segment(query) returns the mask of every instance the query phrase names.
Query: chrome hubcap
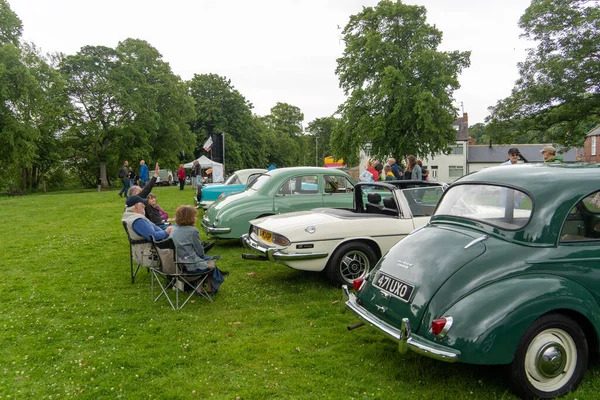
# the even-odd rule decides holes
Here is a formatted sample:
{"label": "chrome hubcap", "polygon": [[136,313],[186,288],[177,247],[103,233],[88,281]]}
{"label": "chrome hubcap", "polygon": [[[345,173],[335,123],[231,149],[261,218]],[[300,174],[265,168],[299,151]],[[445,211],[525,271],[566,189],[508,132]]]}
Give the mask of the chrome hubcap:
{"label": "chrome hubcap", "polygon": [[542,376],[546,378],[553,378],[561,374],[564,370],[566,359],[565,350],[563,346],[556,342],[554,343],[548,343],[539,350],[537,357],[537,369]]}

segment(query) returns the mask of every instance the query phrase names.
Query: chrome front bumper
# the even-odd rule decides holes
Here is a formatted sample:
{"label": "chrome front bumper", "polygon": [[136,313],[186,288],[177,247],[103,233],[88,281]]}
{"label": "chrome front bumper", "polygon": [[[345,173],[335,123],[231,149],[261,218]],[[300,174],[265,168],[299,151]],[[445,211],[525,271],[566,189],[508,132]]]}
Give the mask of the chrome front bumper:
{"label": "chrome front bumper", "polygon": [[213,201],[202,201],[198,204],[205,210],[206,210],[215,202]]}
{"label": "chrome front bumper", "polygon": [[211,234],[229,233],[231,230],[231,228],[217,228],[206,224],[204,220],[201,222],[203,228],[207,234]]}
{"label": "chrome front bumper", "polygon": [[310,260],[324,258],[328,257],[329,253],[284,253],[276,248],[269,248],[261,245],[248,234],[245,234],[240,237],[244,246],[261,254],[257,255],[251,254],[242,254],[243,259],[249,259],[268,260],[283,263],[287,261]]}
{"label": "chrome front bumper", "polygon": [[403,354],[410,350],[419,354],[438,360],[448,362],[455,362],[459,361],[460,351],[449,348],[412,334],[411,329],[410,322],[407,317],[402,319],[401,328],[399,329],[383,321],[368,311],[358,304],[355,294],[349,292],[347,285],[343,285],[342,288],[344,294],[348,300],[345,303],[346,307],[367,323],[379,329],[398,342],[399,353]]}

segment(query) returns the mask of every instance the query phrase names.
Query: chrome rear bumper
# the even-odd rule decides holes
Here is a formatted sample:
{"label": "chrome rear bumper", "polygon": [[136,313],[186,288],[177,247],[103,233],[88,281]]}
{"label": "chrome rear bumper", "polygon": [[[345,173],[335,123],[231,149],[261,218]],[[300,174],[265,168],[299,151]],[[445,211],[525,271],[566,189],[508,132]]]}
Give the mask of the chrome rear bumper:
{"label": "chrome rear bumper", "polygon": [[438,360],[448,362],[455,362],[459,361],[460,351],[455,350],[423,338],[412,334],[409,318],[403,318],[400,329],[388,324],[371,313],[358,304],[355,294],[349,292],[347,285],[343,285],[342,290],[347,299],[345,306],[367,323],[381,330],[397,342],[399,352],[403,354],[410,350],[419,354]]}
{"label": "chrome rear bumper", "polygon": [[268,260],[278,262],[319,259],[328,257],[329,253],[284,253],[275,248],[269,248],[261,245],[248,234],[241,235],[241,240],[244,246],[257,252],[261,255],[251,254],[242,254],[243,259],[251,259]]}

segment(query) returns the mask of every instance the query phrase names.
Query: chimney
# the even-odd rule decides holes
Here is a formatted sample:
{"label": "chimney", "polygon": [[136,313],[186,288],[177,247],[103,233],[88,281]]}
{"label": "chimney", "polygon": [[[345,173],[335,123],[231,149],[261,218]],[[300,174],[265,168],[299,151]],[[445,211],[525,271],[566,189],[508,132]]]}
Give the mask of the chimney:
{"label": "chimney", "polygon": [[463,122],[468,125],[468,113],[463,112]]}
{"label": "chimney", "polygon": [[490,138],[489,143],[489,147],[491,150],[492,146],[492,141]]}

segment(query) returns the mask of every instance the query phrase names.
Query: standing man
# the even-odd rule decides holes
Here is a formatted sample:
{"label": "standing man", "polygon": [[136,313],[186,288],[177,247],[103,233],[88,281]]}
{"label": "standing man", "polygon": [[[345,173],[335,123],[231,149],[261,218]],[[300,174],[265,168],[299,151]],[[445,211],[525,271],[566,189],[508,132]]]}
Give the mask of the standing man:
{"label": "standing man", "polygon": [[[520,153],[518,148],[510,148],[508,151],[508,156],[509,156],[508,160],[502,163],[501,166],[506,166],[517,165]],[[521,192],[516,190],[512,190],[513,194],[514,204],[514,209],[519,209],[522,200],[522,196]],[[509,189],[503,188],[500,197],[500,206],[505,207],[507,202],[508,194]]]}
{"label": "standing man", "polygon": [[148,180],[148,168],[146,164],[145,165],[145,160],[141,160],[140,163],[140,176],[139,174],[140,179],[139,186],[143,187],[144,186],[145,186]]}
{"label": "standing man", "polygon": [[119,196],[122,197],[124,192],[125,193],[126,193],[130,186],[129,173],[130,173],[127,160],[125,160],[118,174],[118,177],[122,180],[123,186],[123,187],[119,193]]}
{"label": "standing man", "polygon": [[520,152],[519,152],[518,148],[510,148],[508,151],[508,160],[501,164],[502,165],[516,165],[518,162]]}
{"label": "standing man", "polygon": [[201,166],[197,160],[196,159],[195,164],[193,167],[193,170],[195,173],[196,186],[195,187],[200,190],[201,190],[202,186],[202,175]]}
{"label": "standing man", "polygon": [[547,145],[539,152],[541,152],[544,159],[544,163],[552,163],[557,162],[562,163],[563,161],[562,157],[558,156],[556,156],[556,150],[553,146],[549,145]]}
{"label": "standing man", "polygon": [[403,169],[396,163],[396,159],[394,158],[389,158],[388,161],[388,165],[390,165],[392,174],[393,174],[395,179],[399,180],[403,179]]}
{"label": "standing man", "polygon": [[193,164],[191,170],[191,180],[192,188],[196,189],[196,166],[198,165],[198,161],[194,159]]}

